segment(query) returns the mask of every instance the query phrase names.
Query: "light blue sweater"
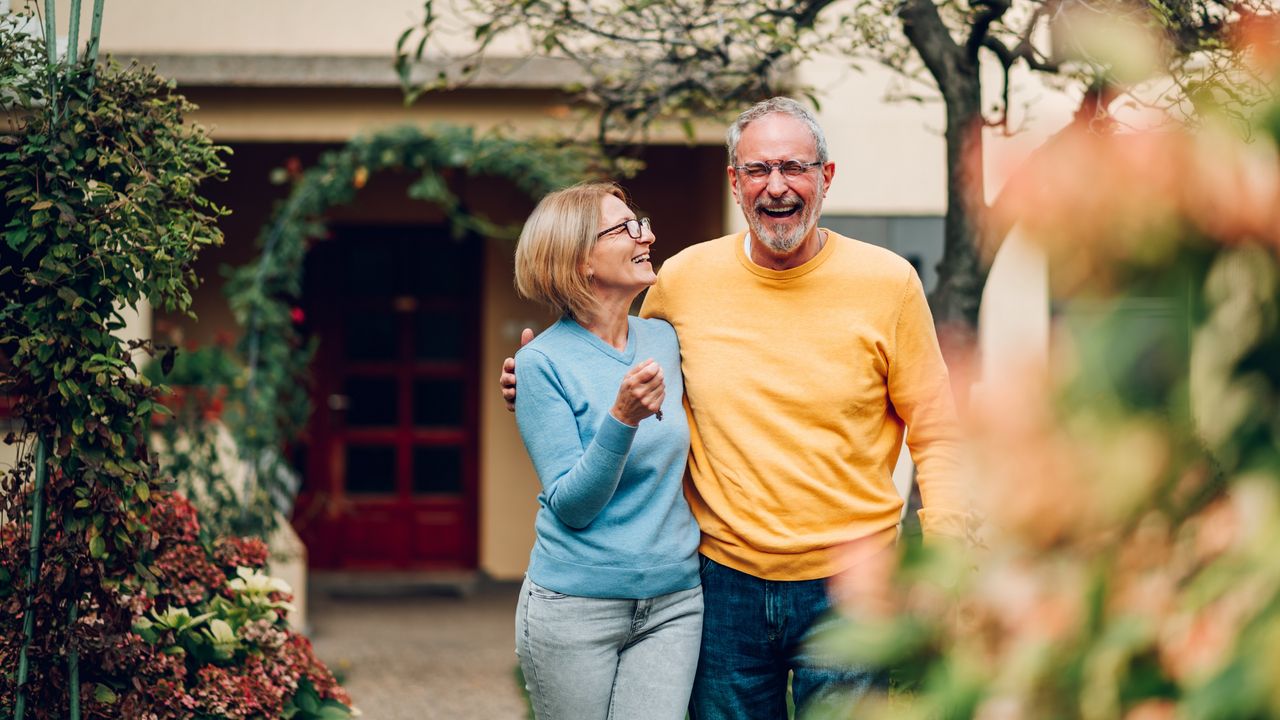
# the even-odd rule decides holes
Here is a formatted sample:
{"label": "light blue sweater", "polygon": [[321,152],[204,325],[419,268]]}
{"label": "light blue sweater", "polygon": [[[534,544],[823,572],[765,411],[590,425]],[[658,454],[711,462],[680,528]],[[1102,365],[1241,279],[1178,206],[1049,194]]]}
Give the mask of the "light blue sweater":
{"label": "light blue sweater", "polygon": [[[567,317],[550,327],[516,354],[517,389],[516,420],[542,486],[535,525],[536,538],[528,570],[529,579],[549,589],[575,596],[607,598],[647,598],[694,587],[699,583],[697,548],[700,535],[681,488],[689,444],[689,430],[682,404],[683,390],[678,342],[673,328],[663,321],[630,317],[627,348],[620,352]],[[666,392],[662,422],[650,416],[633,429],[610,415],[623,377],[631,367],[651,357],[662,367]]]}

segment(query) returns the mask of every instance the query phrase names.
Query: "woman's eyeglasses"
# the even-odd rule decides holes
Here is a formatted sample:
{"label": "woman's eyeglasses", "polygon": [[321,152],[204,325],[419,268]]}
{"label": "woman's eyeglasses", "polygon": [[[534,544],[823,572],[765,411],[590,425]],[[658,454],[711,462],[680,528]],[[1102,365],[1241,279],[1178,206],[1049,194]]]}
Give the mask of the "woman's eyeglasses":
{"label": "woman's eyeglasses", "polygon": [[629,236],[633,239],[639,239],[643,236],[643,232],[650,229],[651,225],[650,219],[646,217],[639,219],[630,219],[624,222],[606,229],[597,234],[597,240],[620,229],[625,228]]}

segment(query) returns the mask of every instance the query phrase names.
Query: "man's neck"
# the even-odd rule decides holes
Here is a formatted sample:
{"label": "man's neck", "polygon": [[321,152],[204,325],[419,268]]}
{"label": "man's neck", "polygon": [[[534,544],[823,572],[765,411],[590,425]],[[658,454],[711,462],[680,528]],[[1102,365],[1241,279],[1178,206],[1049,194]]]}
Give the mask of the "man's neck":
{"label": "man's neck", "polygon": [[788,270],[802,265],[810,260],[820,252],[826,241],[826,231],[815,227],[798,246],[789,253],[779,253],[770,248],[748,231],[747,235],[749,246],[748,258],[759,267],[777,271]]}

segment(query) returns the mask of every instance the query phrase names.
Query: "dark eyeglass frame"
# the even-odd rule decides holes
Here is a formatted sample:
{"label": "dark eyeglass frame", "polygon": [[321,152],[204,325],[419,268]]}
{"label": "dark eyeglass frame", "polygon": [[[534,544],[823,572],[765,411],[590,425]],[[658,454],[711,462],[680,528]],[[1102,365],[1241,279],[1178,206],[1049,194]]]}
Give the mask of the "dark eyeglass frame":
{"label": "dark eyeglass frame", "polygon": [[651,230],[651,224],[650,217],[638,218],[640,219],[633,218],[624,222],[601,231],[597,235],[597,239],[601,239],[606,235],[614,232],[625,227],[628,234],[632,239],[642,239],[644,230]]}
{"label": "dark eyeglass frame", "polygon": [[797,178],[806,174],[810,169],[822,166],[824,162],[818,161],[807,162],[791,159],[775,163],[763,162],[752,162],[733,166],[735,170],[744,174],[752,180],[762,180],[767,178],[777,169],[785,178]]}

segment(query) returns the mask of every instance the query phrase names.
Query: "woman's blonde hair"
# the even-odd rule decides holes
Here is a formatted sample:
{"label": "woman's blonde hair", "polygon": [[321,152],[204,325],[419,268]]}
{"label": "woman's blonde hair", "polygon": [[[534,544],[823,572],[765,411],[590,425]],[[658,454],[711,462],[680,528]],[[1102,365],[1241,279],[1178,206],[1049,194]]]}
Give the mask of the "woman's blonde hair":
{"label": "woman's blonde hair", "polygon": [[541,200],[524,225],[515,252],[515,286],[520,295],[548,306],[561,313],[579,319],[589,318],[598,306],[586,269],[592,248],[596,242],[602,211],[602,200],[610,195],[630,204],[624,190],[613,182],[588,182],[550,193]]}

